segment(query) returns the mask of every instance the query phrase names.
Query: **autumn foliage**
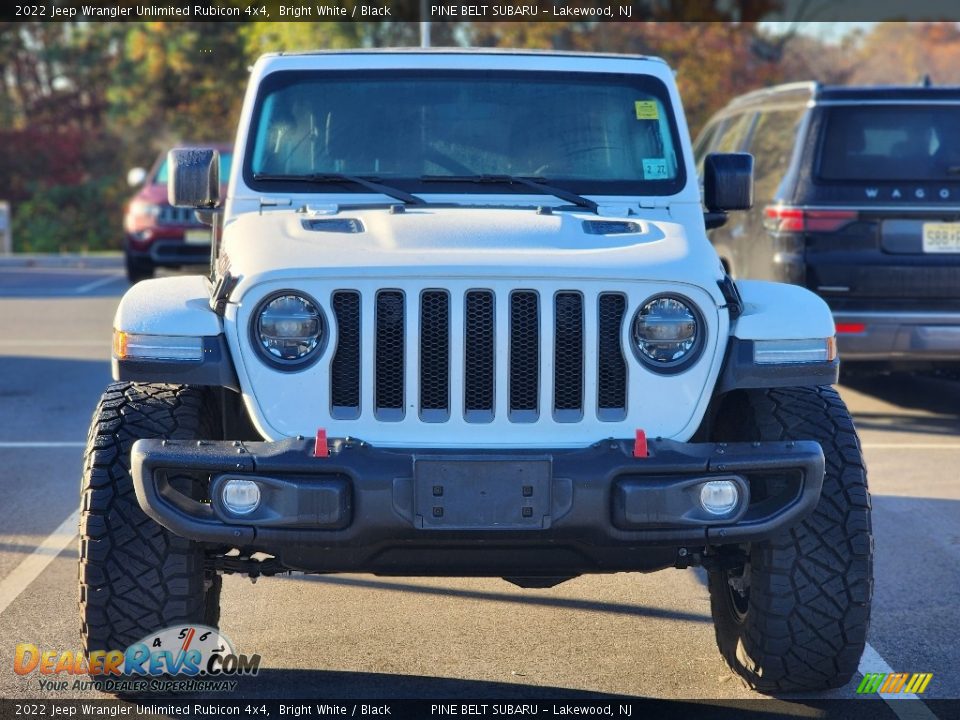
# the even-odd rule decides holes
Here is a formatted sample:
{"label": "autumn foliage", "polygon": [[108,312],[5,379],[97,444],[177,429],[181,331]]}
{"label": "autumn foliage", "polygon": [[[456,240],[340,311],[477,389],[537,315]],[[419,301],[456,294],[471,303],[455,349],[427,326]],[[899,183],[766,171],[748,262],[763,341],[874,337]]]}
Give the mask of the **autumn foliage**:
{"label": "autumn foliage", "polygon": [[[129,192],[124,180],[128,167],[150,164],[157,152],[178,142],[230,140],[236,126],[248,65],[264,51],[418,45],[420,27],[415,23],[245,23],[151,22],[147,23],[0,23],[0,198],[14,201],[14,239],[18,249],[45,250],[119,247],[122,205]],[[691,131],[694,135],[709,115],[739,93],[778,82],[812,79],[835,83],[914,83],[927,74],[934,83],[960,83],[960,31],[954,23],[884,23],[828,41],[808,33],[772,35],[756,20],[778,4],[775,0],[738,0],[721,5],[735,12],[718,13],[714,22],[453,22],[432,24],[432,44],[530,48],[643,54],[663,57],[676,71]],[[695,4],[698,19],[704,19],[702,3],[662,0],[650,4],[652,19],[667,17],[682,20]]]}

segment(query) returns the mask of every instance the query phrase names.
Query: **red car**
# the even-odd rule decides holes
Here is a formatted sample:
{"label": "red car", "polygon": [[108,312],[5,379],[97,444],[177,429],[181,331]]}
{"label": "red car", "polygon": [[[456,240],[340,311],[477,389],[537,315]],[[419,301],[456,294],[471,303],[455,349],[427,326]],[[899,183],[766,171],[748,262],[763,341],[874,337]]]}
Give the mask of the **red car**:
{"label": "red car", "polygon": [[[152,277],[157,267],[180,267],[186,265],[203,265],[209,262],[211,236],[211,228],[197,221],[193,210],[173,207],[167,201],[167,155],[165,151],[156,161],[148,174],[141,168],[134,168],[128,174],[128,183],[140,189],[125,206],[123,243],[127,276],[131,283]],[[220,179],[225,182],[229,175],[233,148],[227,144],[213,145],[220,153]]]}

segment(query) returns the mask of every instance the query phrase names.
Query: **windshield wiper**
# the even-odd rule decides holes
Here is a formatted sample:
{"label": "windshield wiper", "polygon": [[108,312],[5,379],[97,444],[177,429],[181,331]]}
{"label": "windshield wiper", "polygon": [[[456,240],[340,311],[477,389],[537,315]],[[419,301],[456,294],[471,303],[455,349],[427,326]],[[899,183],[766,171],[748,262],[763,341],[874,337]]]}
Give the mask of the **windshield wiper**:
{"label": "windshield wiper", "polygon": [[598,204],[591,200],[575,193],[542,182],[545,178],[496,174],[481,174],[479,175],[451,176],[441,175],[429,175],[421,176],[420,180],[424,182],[464,182],[515,185],[520,185],[549,194],[595,213],[598,213]]}
{"label": "windshield wiper", "polygon": [[421,198],[389,185],[380,182],[378,178],[373,178],[340,173],[286,174],[255,173],[252,178],[256,181],[289,182],[311,184],[341,184],[350,183],[358,185],[374,192],[383,194],[410,205],[425,205],[426,201]]}

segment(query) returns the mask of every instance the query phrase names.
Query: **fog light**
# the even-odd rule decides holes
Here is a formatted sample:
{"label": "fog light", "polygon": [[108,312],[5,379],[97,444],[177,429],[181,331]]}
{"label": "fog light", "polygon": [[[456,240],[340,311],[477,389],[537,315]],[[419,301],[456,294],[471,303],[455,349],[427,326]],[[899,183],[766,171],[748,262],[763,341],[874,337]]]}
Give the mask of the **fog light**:
{"label": "fog light", "polygon": [[739,490],[736,484],[729,480],[718,480],[705,483],[701,488],[700,499],[701,504],[706,511],[714,515],[725,515],[734,509],[739,501]]}
{"label": "fog light", "polygon": [[224,506],[231,513],[237,515],[246,515],[252,512],[259,506],[261,497],[258,485],[253,481],[238,479],[229,479],[224,484],[221,495]]}

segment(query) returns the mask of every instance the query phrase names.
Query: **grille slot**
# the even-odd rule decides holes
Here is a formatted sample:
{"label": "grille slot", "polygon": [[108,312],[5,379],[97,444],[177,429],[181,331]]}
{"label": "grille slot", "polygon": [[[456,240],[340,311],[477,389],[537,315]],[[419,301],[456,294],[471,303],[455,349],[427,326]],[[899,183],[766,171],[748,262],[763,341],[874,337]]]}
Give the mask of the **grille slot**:
{"label": "grille slot", "polygon": [[336,351],[331,364],[331,410],[333,418],[344,419],[354,419],[360,415],[360,383],[361,341],[360,294],[354,291],[338,291],[333,294],[332,302],[337,328],[338,341]]}
{"label": "grille slot", "polygon": [[449,419],[449,385],[450,349],[449,335],[450,321],[450,301],[447,291],[429,290],[421,294],[420,321],[420,406],[421,418],[428,422],[443,422]]}
{"label": "grille slot", "polygon": [[621,345],[621,331],[626,305],[625,297],[618,293],[604,293],[599,296],[598,315],[598,416],[601,421],[620,421],[626,417],[626,364]]}
{"label": "grille slot", "polygon": [[157,219],[157,225],[197,225],[199,224],[195,217],[195,211],[191,208],[186,208],[176,207],[164,204],[160,204]]}
{"label": "grille slot", "polygon": [[403,419],[404,414],[405,331],[404,318],[405,306],[403,293],[398,290],[383,290],[376,294],[375,369],[375,412],[378,419],[388,421],[398,421]]}
{"label": "grille slot", "polygon": [[511,292],[510,299],[509,415],[513,422],[535,422],[539,415],[539,357],[540,353],[539,332],[539,305],[537,293],[524,290]]}
{"label": "grille slot", "polygon": [[583,346],[583,298],[579,292],[562,292],[555,295],[554,364],[554,417],[559,422],[576,422],[583,418],[584,351]]}
{"label": "grille slot", "polygon": [[494,414],[495,360],[495,334],[494,297],[492,291],[469,291],[465,298],[464,356],[464,402],[465,418],[467,422],[489,422],[493,420]]}

